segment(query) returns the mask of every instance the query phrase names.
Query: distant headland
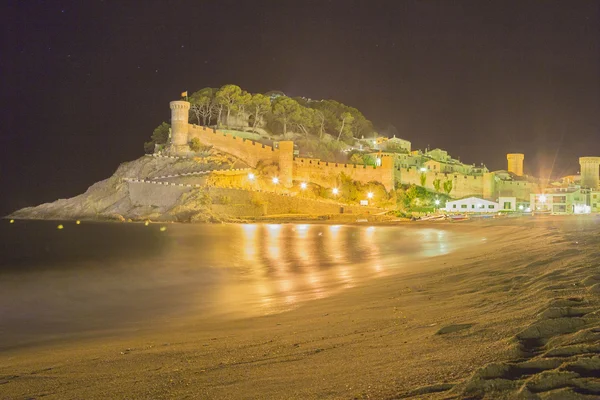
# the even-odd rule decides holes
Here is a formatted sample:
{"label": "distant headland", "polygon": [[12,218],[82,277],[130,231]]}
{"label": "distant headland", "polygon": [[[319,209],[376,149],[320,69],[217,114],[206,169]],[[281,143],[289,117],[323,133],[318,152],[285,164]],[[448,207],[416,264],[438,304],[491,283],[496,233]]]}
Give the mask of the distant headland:
{"label": "distant headland", "polygon": [[507,170],[491,171],[484,165],[465,164],[441,149],[412,150],[410,141],[396,137],[393,127],[378,135],[371,122],[358,110],[335,101],[288,97],[281,92],[250,94],[235,85],[226,85],[219,89],[206,88],[170,103],[171,124],[164,122],[155,129],[150,141],[144,145],[147,154],[139,159],[122,164],[110,178],[95,184],[79,196],[16,211],[10,218],[48,219],[145,220],[187,222],[231,221],[255,221],[267,218],[323,220],[334,217],[350,221],[404,217],[441,210],[448,212],[521,212],[584,213],[600,211],[599,173],[600,157],[580,157],[581,175],[568,176],[553,182],[524,174],[524,154],[516,153],[507,154]]}

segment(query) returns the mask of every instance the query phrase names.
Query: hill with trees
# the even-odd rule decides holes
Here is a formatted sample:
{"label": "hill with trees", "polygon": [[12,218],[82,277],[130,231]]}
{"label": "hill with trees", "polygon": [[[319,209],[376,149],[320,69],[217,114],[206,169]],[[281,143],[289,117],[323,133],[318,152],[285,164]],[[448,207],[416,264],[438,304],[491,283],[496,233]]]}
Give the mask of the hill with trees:
{"label": "hill with trees", "polygon": [[[346,161],[348,156],[340,151],[354,143],[357,138],[375,136],[375,132],[372,123],[357,109],[334,100],[314,100],[302,97],[289,97],[279,91],[252,94],[233,84],[228,84],[218,88],[204,88],[192,93],[187,100],[191,103],[190,112],[190,122],[205,126],[210,126],[222,129],[256,132],[266,140],[277,140],[283,138],[293,139],[303,153],[315,157],[334,161]],[[154,132],[150,141],[144,145],[146,152],[153,152],[156,143],[160,145],[166,143],[168,134],[168,124],[162,123]]]}

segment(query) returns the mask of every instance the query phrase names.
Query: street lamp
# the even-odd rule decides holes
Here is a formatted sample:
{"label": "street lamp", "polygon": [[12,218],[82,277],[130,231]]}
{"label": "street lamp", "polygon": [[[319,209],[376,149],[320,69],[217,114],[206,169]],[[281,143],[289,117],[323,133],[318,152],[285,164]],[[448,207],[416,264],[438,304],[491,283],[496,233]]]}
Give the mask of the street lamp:
{"label": "street lamp", "polygon": [[278,177],[273,177],[272,180],[273,184],[278,184],[279,182],[279,181]]}
{"label": "street lamp", "polygon": [[367,195],[368,198],[371,199],[373,198],[374,194],[372,192],[368,192]]}
{"label": "street lamp", "polygon": [[434,203],[435,203],[436,206],[439,206],[440,204],[440,200],[436,199]]}
{"label": "street lamp", "polygon": [[251,181],[253,181],[255,179],[255,175],[253,173],[249,173],[248,175],[248,179]]}
{"label": "street lamp", "polygon": [[307,186],[306,182],[302,182],[300,185],[300,187],[303,191],[304,190],[308,187]]}
{"label": "street lamp", "polygon": [[334,195],[338,195],[339,192],[338,188],[334,188],[333,187],[332,192]]}
{"label": "street lamp", "polygon": [[420,170],[422,172],[426,172],[427,170],[427,168],[423,167],[421,167]]}
{"label": "street lamp", "polygon": [[539,198],[539,199],[541,203],[545,203],[547,199],[548,198],[544,195],[541,195]]}

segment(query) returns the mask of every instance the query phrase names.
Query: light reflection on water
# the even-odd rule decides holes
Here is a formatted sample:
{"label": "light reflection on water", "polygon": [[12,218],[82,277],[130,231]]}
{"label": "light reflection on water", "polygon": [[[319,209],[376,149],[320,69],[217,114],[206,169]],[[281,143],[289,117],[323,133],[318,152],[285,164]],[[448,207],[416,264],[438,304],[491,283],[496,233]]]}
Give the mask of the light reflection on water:
{"label": "light reflection on water", "polygon": [[[40,256],[24,262],[26,268],[16,268],[9,262],[20,263],[20,255],[16,253],[0,264],[0,317],[4,329],[0,329],[0,340],[7,338],[2,335],[34,335],[40,333],[75,332],[130,324],[144,325],[167,319],[181,318],[236,317],[274,313],[292,309],[303,302],[326,297],[361,284],[370,279],[385,276],[401,270],[417,259],[445,254],[472,241],[469,237],[435,228],[377,227],[295,224],[203,225],[170,225],[167,231],[159,233],[159,226],[104,224],[82,226],[77,233],[68,225],[59,235],[55,229],[36,230],[35,242],[40,246]],[[29,232],[23,231],[17,241],[26,240]],[[31,250],[31,246],[18,250],[14,252]],[[78,253],[76,258],[69,258],[70,253]]]}

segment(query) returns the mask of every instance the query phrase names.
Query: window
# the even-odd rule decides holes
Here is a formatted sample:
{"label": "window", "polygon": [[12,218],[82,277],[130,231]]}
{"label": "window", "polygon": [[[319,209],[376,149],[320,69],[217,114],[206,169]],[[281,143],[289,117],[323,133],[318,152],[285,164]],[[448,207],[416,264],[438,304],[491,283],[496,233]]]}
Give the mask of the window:
{"label": "window", "polygon": [[461,208],[466,209],[467,207],[467,205],[466,204],[462,204],[461,207]]}
{"label": "window", "polygon": [[489,205],[488,206],[489,209],[494,209],[495,207],[495,205],[491,205],[493,204]]}
{"label": "window", "polygon": [[566,196],[553,196],[553,203],[566,203]]}
{"label": "window", "polygon": [[472,209],[476,207],[475,206],[473,203],[471,206]]}
{"label": "window", "polygon": [[503,208],[506,210],[512,209],[511,208],[511,202],[504,202]]}
{"label": "window", "polygon": [[455,204],[453,204],[452,208],[457,208],[457,205]]}

